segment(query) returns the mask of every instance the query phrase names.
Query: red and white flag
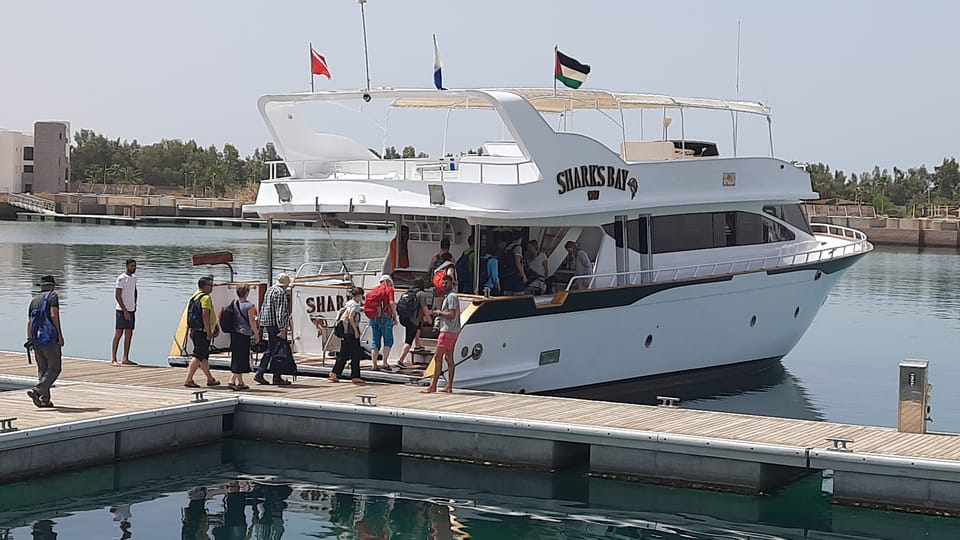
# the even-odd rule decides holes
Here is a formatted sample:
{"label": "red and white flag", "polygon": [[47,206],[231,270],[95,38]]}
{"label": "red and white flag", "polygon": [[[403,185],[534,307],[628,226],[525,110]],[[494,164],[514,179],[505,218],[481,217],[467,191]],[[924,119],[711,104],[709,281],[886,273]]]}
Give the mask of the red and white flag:
{"label": "red and white flag", "polygon": [[311,71],[312,75],[321,75],[325,76],[329,79],[331,78],[331,74],[327,66],[326,59],[310,46],[311,56]]}

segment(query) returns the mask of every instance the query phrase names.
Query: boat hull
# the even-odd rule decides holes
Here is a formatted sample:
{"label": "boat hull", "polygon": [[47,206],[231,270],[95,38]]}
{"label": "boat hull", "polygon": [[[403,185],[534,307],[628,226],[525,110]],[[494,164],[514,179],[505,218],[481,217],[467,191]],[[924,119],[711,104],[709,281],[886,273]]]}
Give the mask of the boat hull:
{"label": "boat hull", "polygon": [[[785,356],[805,333],[836,282],[859,255],[821,265],[812,265],[784,271],[763,271],[708,279],[571,293],[563,306],[530,308],[521,303],[531,298],[515,298],[496,308],[495,312],[509,314],[500,320],[486,320],[482,309],[471,315],[458,340],[455,356],[459,362],[456,372],[456,387],[513,392],[547,392],[704,369]],[[472,353],[479,347],[483,351],[477,359]]]}

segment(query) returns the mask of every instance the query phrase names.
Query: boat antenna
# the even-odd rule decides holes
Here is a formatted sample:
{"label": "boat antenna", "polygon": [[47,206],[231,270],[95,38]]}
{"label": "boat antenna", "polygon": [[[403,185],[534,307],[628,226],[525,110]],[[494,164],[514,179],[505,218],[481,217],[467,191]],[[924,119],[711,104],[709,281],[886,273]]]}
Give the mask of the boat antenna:
{"label": "boat antenna", "polygon": [[353,284],[353,279],[332,234],[320,210],[319,197],[315,197],[315,210],[322,227],[327,233],[335,252],[336,252],[338,259],[341,263],[344,274],[350,275],[351,284]]}
{"label": "boat antenna", "polygon": [[365,13],[364,6],[367,0],[357,0],[361,8],[362,30],[363,34],[364,56],[365,61],[366,83],[365,91],[370,92],[370,79],[369,66],[367,42],[365,19]]}
{"label": "boat antenna", "polygon": [[[736,95],[736,101],[739,102],[740,98],[740,59],[741,37],[741,19],[738,17],[737,49],[736,64],[736,81],[735,85]],[[739,112],[734,114],[734,124],[733,128],[734,132],[733,149],[734,157],[737,156],[738,128]]]}

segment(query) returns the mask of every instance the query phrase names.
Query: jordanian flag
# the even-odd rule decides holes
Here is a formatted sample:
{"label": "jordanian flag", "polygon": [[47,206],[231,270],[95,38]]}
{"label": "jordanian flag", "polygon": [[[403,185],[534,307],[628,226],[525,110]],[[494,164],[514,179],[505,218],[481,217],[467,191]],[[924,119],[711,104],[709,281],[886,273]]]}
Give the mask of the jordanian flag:
{"label": "jordanian flag", "polygon": [[579,88],[585,81],[591,69],[589,65],[580,63],[579,61],[564,54],[556,49],[556,61],[555,78],[568,87],[575,89]]}

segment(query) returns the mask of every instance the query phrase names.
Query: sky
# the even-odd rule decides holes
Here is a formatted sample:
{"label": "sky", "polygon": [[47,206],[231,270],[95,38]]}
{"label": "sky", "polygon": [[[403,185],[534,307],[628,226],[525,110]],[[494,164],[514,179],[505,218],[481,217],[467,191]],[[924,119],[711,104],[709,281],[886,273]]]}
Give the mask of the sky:
{"label": "sky", "polygon": [[[825,163],[848,172],[891,167],[934,166],[959,153],[957,131],[960,121],[957,21],[960,17],[960,3],[947,1],[899,2],[882,1],[726,2],[690,0],[685,2],[501,0],[371,0],[365,5],[371,86],[432,87],[432,34],[436,33],[444,62],[445,87],[552,87],[553,45],[593,68],[584,88],[731,99],[736,97],[737,29],[740,20],[740,97],[772,106],[775,155],[788,160]],[[233,143],[245,155],[270,139],[255,105],[259,95],[309,90],[308,42],[327,58],[333,79],[315,78],[317,90],[361,88],[365,84],[360,6],[353,0],[287,1],[167,0],[163,2],[31,0],[4,5],[0,36],[0,128],[31,132],[34,120],[67,120],[75,130],[84,128],[146,145],[163,139],[194,139],[203,145]],[[422,141],[423,135],[414,132],[410,141]]]}

